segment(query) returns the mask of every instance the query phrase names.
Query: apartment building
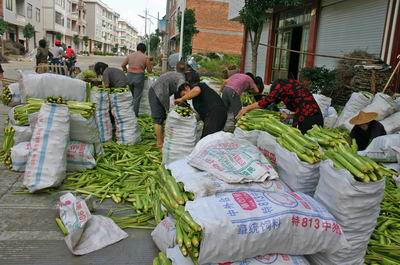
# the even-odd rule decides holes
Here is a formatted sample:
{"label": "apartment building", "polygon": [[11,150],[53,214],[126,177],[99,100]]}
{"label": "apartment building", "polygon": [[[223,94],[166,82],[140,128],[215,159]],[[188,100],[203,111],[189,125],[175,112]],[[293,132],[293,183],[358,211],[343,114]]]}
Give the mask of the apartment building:
{"label": "apartment building", "polygon": [[[81,0],[42,0],[43,18],[43,28],[45,37],[51,46],[53,46],[58,36],[56,35],[61,35],[61,41],[68,46],[72,46],[77,50],[83,49],[82,38],[86,33],[86,11],[84,2]],[[79,38],[79,42],[74,42],[74,38],[75,34]]]}
{"label": "apartment building", "polygon": [[167,9],[169,49],[177,51],[179,46],[176,38],[179,33],[179,29],[177,27],[177,16],[184,6],[188,9],[193,9],[197,20],[196,27],[200,32],[193,37],[193,53],[221,52],[233,54],[240,54],[243,32],[243,27],[238,21],[231,21],[228,19],[229,7],[229,0],[167,0]]}
{"label": "apartment building", "polygon": [[136,50],[136,47],[139,42],[139,39],[138,32],[135,27],[133,27],[130,23],[125,20],[119,20],[118,22],[118,26],[117,30],[118,34],[118,52],[121,53],[128,53],[132,52]]}
{"label": "apartment building", "polygon": [[113,11],[110,7],[100,0],[84,0],[87,7],[87,34],[89,38],[89,52],[99,51],[106,52],[112,52],[112,50],[118,43],[118,34],[117,29],[120,16],[117,12]]}
{"label": "apartment building", "polygon": [[[43,19],[42,0],[3,0],[2,3],[2,7],[3,19],[9,24],[9,28],[5,35],[5,40],[10,40],[21,43],[29,50],[31,50],[35,48],[39,39],[43,37]],[[34,26],[35,30],[34,37],[27,42],[23,34],[23,27],[29,23]]]}

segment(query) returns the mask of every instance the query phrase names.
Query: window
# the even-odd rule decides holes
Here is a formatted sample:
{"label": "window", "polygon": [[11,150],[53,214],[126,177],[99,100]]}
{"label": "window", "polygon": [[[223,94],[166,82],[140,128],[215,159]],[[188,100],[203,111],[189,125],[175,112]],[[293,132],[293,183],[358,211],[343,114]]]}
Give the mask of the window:
{"label": "window", "polygon": [[71,19],[68,18],[67,21],[67,28],[69,28],[70,30],[71,26]]}
{"label": "window", "polygon": [[64,26],[64,18],[62,14],[58,12],[55,12],[55,23],[60,25]]}
{"label": "window", "polygon": [[7,9],[12,11],[13,9],[13,0],[6,0],[6,7]]}
{"label": "window", "polygon": [[56,0],[56,4],[64,8],[65,8],[65,0]]}
{"label": "window", "polygon": [[32,18],[32,6],[29,2],[27,5],[27,16],[28,18]]}
{"label": "window", "polygon": [[40,18],[41,16],[40,12],[41,12],[39,8],[36,8],[36,21],[39,22],[40,22]]}

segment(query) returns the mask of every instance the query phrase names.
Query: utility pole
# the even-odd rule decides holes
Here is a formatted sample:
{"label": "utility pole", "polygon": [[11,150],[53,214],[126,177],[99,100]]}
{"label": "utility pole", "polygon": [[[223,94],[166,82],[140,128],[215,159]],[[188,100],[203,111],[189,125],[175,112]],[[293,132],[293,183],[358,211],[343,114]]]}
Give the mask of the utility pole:
{"label": "utility pole", "polygon": [[183,0],[182,10],[181,19],[181,24],[180,41],[179,58],[179,60],[182,60],[183,52],[183,39],[184,23],[184,17],[186,5],[185,0]]}
{"label": "utility pole", "polygon": [[[145,12],[145,35],[147,42],[148,45],[146,46],[149,46],[149,37],[147,35],[147,18],[148,20],[147,15],[148,12],[146,7]],[[149,49],[150,51],[150,47],[148,47],[147,52],[148,57],[150,53]]]}
{"label": "utility pole", "polygon": [[170,0],[167,0],[166,15],[165,14],[166,24],[166,31],[164,35],[163,51],[162,56],[162,73],[163,73],[167,72],[168,66],[168,57],[169,31],[169,22],[170,24],[169,17],[170,13],[169,6]]}

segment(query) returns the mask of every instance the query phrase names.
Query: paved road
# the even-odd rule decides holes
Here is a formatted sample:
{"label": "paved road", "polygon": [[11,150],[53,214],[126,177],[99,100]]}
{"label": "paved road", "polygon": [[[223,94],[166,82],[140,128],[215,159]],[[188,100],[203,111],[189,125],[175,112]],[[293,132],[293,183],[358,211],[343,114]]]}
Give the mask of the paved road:
{"label": "paved road", "polygon": [[[149,230],[128,229],[129,237],[113,245],[81,257],[73,256],[67,248],[62,236],[55,223],[55,207],[56,195],[40,194],[15,194],[21,187],[23,178],[20,174],[10,171],[0,165],[0,265],[11,265],[96,265],[147,265],[152,264],[152,259],[158,251],[151,238]],[[83,68],[98,61],[103,61],[112,66],[119,67],[124,57],[107,57],[91,56],[80,58],[79,63]],[[31,70],[33,66],[33,62],[12,62],[3,65],[6,78],[17,78],[16,69]],[[4,125],[6,121],[8,108],[0,103],[0,142],[2,142]],[[111,201],[105,201],[94,214],[106,214],[109,208],[115,206]]]}
{"label": "paved road", "polygon": [[[105,62],[110,66],[119,68],[121,64],[125,57],[117,56],[78,56],[78,62],[77,66],[84,70],[88,68],[88,66],[97,62]],[[4,68],[6,78],[17,79],[17,70],[33,70],[35,65],[35,61],[22,60],[24,61],[11,61],[7,63],[2,64],[3,70]]]}

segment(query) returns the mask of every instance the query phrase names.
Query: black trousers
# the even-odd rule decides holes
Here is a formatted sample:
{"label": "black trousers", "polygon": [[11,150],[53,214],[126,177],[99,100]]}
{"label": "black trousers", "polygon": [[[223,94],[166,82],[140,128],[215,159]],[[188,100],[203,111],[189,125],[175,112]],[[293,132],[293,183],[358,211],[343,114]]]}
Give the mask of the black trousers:
{"label": "black trousers", "polygon": [[201,138],[205,137],[206,136],[223,130],[227,119],[227,112],[225,108],[217,108],[210,112],[205,115],[202,120],[203,120],[204,125]]}
{"label": "black trousers", "polygon": [[318,125],[323,126],[324,124],[324,122],[322,114],[320,112],[305,118],[304,121],[299,123],[298,125],[298,129],[304,134],[310,129],[311,129],[313,125]]}

